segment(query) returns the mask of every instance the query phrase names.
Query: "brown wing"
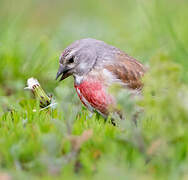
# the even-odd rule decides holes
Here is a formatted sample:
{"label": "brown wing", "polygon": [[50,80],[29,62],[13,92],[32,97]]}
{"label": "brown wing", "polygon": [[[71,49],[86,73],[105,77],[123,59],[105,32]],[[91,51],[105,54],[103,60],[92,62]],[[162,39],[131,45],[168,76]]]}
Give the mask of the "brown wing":
{"label": "brown wing", "polygon": [[143,86],[143,82],[142,84],[141,78],[144,74],[146,70],[146,68],[139,62],[135,59],[122,52],[116,56],[116,60],[115,63],[108,65],[105,68],[107,69],[115,75],[116,75],[116,77],[124,83],[125,83],[126,86],[131,89],[141,89]]}

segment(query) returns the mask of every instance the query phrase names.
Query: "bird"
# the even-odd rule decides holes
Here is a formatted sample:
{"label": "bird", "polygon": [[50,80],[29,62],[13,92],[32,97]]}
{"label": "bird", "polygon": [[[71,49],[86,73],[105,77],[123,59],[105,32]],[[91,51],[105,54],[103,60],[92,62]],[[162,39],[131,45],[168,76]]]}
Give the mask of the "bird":
{"label": "bird", "polygon": [[117,101],[115,97],[109,92],[109,88],[114,84],[118,84],[122,88],[132,91],[140,93],[143,87],[143,84],[141,79],[144,75],[146,71],[146,67],[140,62],[134,58],[130,56],[120,49],[106,43],[102,41],[91,38],[87,38],[83,39],[77,40],[64,49],[60,56],[59,61],[59,68],[56,77],[56,81],[60,76],[60,81],[64,80],[70,76],[74,76],[74,86],[79,97],[84,106],[92,112],[97,112],[105,118],[109,117],[109,114],[113,112],[117,112],[122,119],[122,115],[117,108]]}

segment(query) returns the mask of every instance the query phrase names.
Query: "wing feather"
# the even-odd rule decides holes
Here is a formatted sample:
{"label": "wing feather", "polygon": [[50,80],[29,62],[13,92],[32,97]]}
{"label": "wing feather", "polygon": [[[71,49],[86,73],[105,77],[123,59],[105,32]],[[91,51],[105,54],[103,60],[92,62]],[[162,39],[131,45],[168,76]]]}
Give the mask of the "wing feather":
{"label": "wing feather", "polygon": [[112,63],[106,66],[105,68],[109,71],[116,76],[117,79],[122,81],[128,88],[136,90],[137,89],[141,89],[143,86],[143,84],[141,80],[142,77],[146,71],[146,69],[143,64],[140,63],[140,62],[124,53],[120,52],[122,53],[119,54],[115,57],[116,61],[112,61],[115,63]]}

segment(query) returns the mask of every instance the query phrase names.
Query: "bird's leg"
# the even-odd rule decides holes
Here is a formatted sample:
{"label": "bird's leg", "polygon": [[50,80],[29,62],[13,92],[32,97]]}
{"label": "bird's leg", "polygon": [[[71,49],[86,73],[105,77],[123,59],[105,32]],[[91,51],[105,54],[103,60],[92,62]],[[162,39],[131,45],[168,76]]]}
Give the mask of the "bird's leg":
{"label": "bird's leg", "polygon": [[111,123],[115,126],[117,126],[117,121],[120,120],[118,121],[125,120],[125,118],[122,112],[123,111],[118,110],[120,109],[115,109],[113,113],[111,115],[113,116],[110,117]]}

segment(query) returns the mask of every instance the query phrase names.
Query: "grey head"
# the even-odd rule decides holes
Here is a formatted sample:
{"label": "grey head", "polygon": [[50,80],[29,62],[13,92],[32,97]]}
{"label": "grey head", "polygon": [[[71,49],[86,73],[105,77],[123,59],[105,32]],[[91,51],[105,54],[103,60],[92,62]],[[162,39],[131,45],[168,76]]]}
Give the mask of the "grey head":
{"label": "grey head", "polygon": [[72,75],[75,76],[81,76],[85,75],[92,70],[95,66],[99,66],[108,59],[114,59],[109,57],[114,55],[113,51],[114,52],[116,52],[120,50],[116,48],[107,44],[102,41],[90,38],[86,38],[88,39],[84,39],[78,40],[73,43],[64,50],[60,57],[59,62],[59,69],[56,78],[57,80],[61,75],[61,77],[60,81]]}

